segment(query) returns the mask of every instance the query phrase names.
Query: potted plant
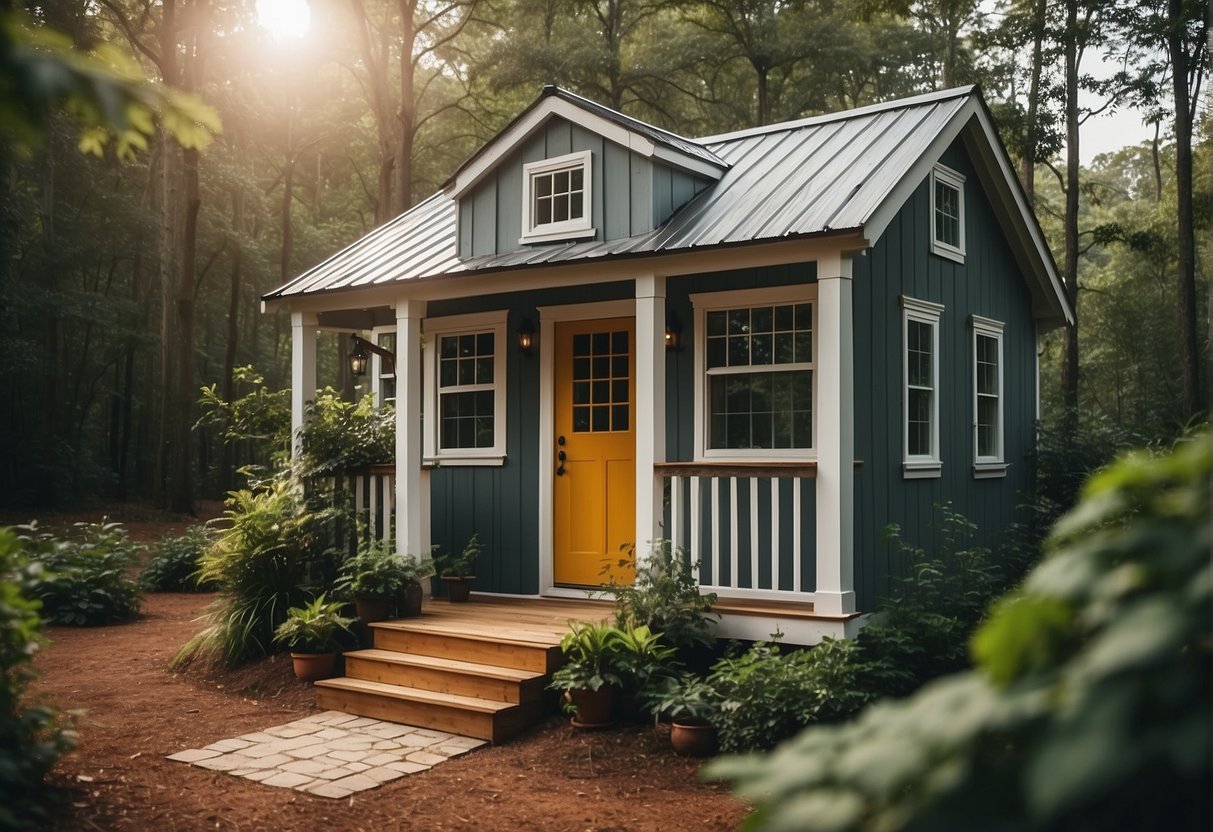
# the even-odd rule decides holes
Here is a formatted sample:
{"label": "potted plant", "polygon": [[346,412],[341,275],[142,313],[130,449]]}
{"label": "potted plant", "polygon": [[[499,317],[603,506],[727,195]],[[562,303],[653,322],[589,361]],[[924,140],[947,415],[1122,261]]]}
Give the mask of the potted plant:
{"label": "potted plant", "polygon": [[420,616],[423,598],[422,580],[435,575],[435,566],[432,558],[418,558],[412,554],[403,556],[399,564],[402,586],[399,596],[400,601],[399,612],[402,617]]}
{"label": "potted plant", "polygon": [[357,553],[344,564],[335,587],[353,597],[358,618],[367,624],[391,618],[395,600],[405,585],[402,560],[396,553],[394,542],[389,540],[377,541],[373,540],[360,543]]}
{"label": "potted plant", "polygon": [[561,647],[567,662],[553,674],[549,687],[566,693],[565,709],[573,714],[573,726],[580,728],[601,727],[612,723],[619,687],[622,681],[620,673],[620,631],[612,625],[583,622],[572,622],[570,631],[562,638]]}
{"label": "potted plant", "polygon": [[285,644],[290,650],[296,676],[303,681],[312,681],[332,676],[335,672],[338,647],[336,638],[339,631],[348,631],[354,620],[340,614],[343,604],[338,601],[327,601],[323,592],[311,602],[301,607],[293,607],[288,610],[287,617],[276,629],[274,637],[275,643]]}
{"label": "potted plant", "polygon": [[712,723],[721,708],[721,695],[710,682],[691,674],[685,674],[680,677],[668,678],[654,688],[648,697],[649,708],[657,719],[669,719],[671,726],[670,737],[673,748],[679,753],[705,757],[715,752],[717,744],[717,729]]}
{"label": "potted plant", "polygon": [[438,555],[434,558],[438,573],[446,583],[449,600],[454,603],[461,603],[469,600],[471,582],[475,580],[473,570],[483,547],[478,540],[478,534],[473,534],[459,555]]}
{"label": "potted plant", "polygon": [[631,721],[642,721],[647,715],[646,703],[651,692],[665,684],[667,680],[678,676],[681,665],[675,658],[677,650],[663,643],[662,634],[652,632],[648,626],[641,625],[632,628],[618,627],[618,653],[616,662],[622,682],[622,696],[621,707],[623,716]]}

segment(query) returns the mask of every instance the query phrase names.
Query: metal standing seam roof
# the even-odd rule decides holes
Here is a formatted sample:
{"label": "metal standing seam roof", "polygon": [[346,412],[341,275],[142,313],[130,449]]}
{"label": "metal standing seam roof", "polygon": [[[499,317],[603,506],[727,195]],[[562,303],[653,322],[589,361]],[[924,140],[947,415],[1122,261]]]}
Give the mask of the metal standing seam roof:
{"label": "metal standing seam roof", "polygon": [[457,257],[456,202],[440,191],[263,298],[268,301],[473,272],[535,266],[617,256],[663,253],[742,243],[768,241],[861,228],[951,121],[978,93],[971,86],[841,113],[697,140],[682,139],[561,90],[556,93],[636,130],[638,125],[685,143],[729,166],[721,178],[677,211],[664,225],[648,233],[618,240],[550,244],[463,260]]}

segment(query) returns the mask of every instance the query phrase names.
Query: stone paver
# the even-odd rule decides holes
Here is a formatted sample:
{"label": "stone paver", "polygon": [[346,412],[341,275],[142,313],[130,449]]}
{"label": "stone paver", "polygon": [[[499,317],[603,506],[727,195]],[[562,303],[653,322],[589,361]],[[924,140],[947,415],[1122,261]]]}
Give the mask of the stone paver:
{"label": "stone paver", "polygon": [[198,749],[186,749],[170,755],[168,759],[238,776],[267,785],[298,790],[323,797],[342,798],[409,774],[416,773],[486,744],[482,740],[414,726],[402,725],[334,711],[329,711],[229,739],[222,739]]}

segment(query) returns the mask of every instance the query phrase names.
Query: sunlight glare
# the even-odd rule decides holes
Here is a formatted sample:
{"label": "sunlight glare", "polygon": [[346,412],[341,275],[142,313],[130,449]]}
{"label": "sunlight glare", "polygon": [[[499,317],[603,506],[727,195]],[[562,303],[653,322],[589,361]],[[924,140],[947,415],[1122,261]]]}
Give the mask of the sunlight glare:
{"label": "sunlight glare", "polygon": [[276,38],[301,38],[307,33],[310,23],[310,7],[307,0],[255,0],[259,25]]}

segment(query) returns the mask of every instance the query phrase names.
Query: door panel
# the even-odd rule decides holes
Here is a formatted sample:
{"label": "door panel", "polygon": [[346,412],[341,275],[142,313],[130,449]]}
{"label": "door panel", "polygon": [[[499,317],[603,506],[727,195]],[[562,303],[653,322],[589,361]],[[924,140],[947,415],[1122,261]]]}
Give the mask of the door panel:
{"label": "door panel", "polygon": [[630,584],[635,573],[629,564],[621,567],[618,562],[629,555],[623,550],[632,543],[635,531],[635,389],[634,320],[627,318],[559,323],[555,328],[555,430],[556,455],[554,520],[555,528],[554,582],[559,585],[594,586],[610,579]]}

